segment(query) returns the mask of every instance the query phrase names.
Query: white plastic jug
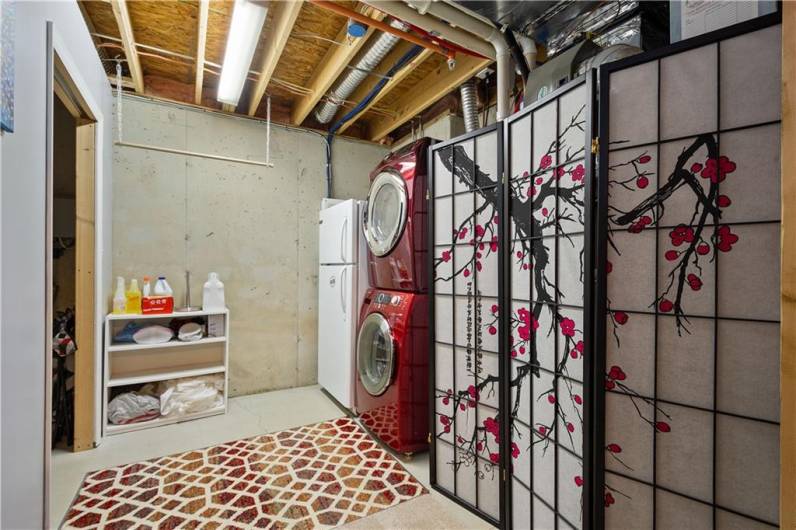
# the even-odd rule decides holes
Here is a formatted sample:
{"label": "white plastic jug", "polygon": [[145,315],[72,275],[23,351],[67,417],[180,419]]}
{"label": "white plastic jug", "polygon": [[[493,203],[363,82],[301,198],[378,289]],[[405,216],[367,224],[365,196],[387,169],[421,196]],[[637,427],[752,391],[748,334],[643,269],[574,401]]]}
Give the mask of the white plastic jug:
{"label": "white plastic jug", "polygon": [[115,314],[124,314],[126,311],[126,304],[125,281],[123,277],[117,277],[117,281],[115,293],[113,299],[113,307],[112,312]]}
{"label": "white plastic jug", "polygon": [[217,273],[211,272],[209,274],[207,282],[205,282],[203,292],[203,311],[220,311],[225,309],[224,285],[219,279]]}
{"label": "white plastic jug", "polygon": [[166,280],[165,276],[159,276],[156,282],[152,293],[156,296],[172,296],[173,292],[170,286]]}

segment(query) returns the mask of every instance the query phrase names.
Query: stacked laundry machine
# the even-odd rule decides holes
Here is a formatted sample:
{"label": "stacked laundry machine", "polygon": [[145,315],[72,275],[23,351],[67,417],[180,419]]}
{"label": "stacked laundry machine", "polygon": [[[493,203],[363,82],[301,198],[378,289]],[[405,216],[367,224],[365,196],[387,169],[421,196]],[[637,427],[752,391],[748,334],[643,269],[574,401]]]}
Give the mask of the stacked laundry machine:
{"label": "stacked laundry machine", "polygon": [[396,452],[409,454],[427,449],[429,393],[428,283],[427,198],[427,152],[431,139],[422,139],[387,156],[373,171],[367,205],[363,213],[362,227],[367,245],[367,257],[370,287],[365,294],[359,317],[356,358],[356,409],[364,426]]}

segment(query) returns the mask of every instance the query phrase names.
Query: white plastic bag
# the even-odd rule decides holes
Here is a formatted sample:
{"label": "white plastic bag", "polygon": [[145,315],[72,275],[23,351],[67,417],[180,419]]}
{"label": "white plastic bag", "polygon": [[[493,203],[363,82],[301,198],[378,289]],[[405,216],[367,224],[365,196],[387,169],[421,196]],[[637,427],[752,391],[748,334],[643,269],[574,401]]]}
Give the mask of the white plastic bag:
{"label": "white plastic bag", "polygon": [[177,417],[209,410],[223,406],[223,389],[224,381],[221,375],[208,376],[170,380],[160,383],[158,390],[160,394],[160,414],[165,417]]}
{"label": "white plastic bag", "polygon": [[160,403],[158,398],[148,395],[139,394],[135,392],[127,392],[114,397],[108,405],[108,421],[117,425],[141,422],[157,418],[160,414]]}

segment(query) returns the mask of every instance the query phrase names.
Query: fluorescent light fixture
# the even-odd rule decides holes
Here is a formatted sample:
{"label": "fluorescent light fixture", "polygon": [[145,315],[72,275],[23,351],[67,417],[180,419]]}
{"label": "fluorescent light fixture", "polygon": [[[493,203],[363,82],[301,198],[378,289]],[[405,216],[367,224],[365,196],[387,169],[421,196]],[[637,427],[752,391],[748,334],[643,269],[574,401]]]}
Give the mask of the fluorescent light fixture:
{"label": "fluorescent light fixture", "polygon": [[237,106],[247,77],[251,62],[257,46],[260,33],[268,11],[263,2],[248,0],[235,0],[232,18],[227,40],[221,75],[218,87],[217,100],[223,103]]}

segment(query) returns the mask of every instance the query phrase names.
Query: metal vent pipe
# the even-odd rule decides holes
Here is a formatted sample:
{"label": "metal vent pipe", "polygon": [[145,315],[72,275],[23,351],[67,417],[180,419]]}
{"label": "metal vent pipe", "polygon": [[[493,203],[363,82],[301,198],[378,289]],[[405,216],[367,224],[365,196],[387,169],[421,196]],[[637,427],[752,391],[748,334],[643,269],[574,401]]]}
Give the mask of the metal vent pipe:
{"label": "metal vent pipe", "polygon": [[460,92],[465,129],[468,133],[479,129],[479,121],[477,107],[477,100],[475,79],[471,79],[460,85]]}
{"label": "metal vent pipe", "polygon": [[[334,117],[338,109],[353,92],[394,47],[400,39],[399,37],[388,33],[382,33],[365,54],[336,84],[334,88],[327,94],[327,99],[318,106],[314,113],[318,122],[326,124]],[[409,27],[401,21],[394,20],[389,24],[394,28],[406,31]]]}

